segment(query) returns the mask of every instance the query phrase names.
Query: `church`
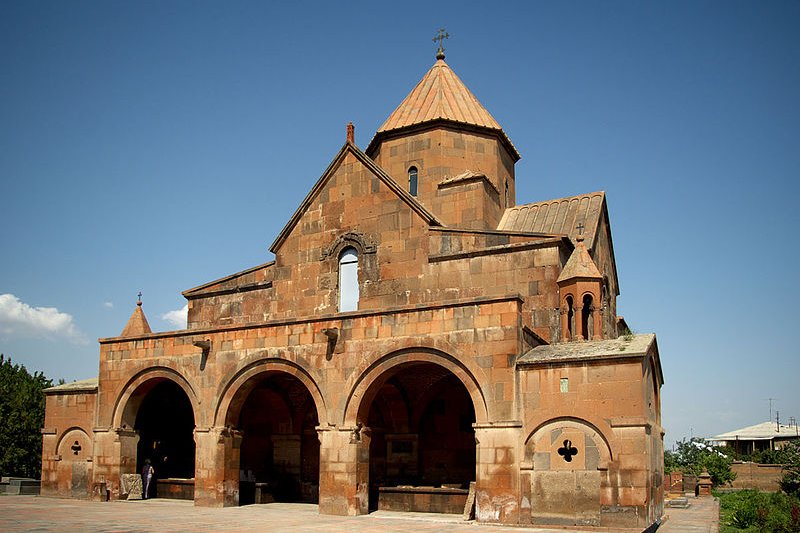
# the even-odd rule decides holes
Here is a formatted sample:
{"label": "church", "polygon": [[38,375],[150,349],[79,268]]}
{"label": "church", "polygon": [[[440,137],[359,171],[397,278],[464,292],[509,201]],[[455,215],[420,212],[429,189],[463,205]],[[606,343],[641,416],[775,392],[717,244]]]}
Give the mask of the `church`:
{"label": "church", "polygon": [[140,300],[120,335],[99,340],[99,376],[47,389],[42,459],[42,495],[116,500],[128,497],[122,476],[140,472],[148,460],[157,472],[151,496],[192,499],[196,506],[232,506],[280,501],[317,503],[321,514],[362,515],[378,509],[466,514],[484,523],[576,525],[645,529],[663,516],[663,433],[659,403],[663,378],[655,334],[632,334],[616,308],[619,286],[605,192],[517,204],[515,164],[521,157],[505,131],[448,65],[441,45],[434,64],[380,127],[364,151],[355,144],[352,124],[346,128],[345,142],[270,246],[275,259],[183,292],[189,306],[186,330],[152,332]]}

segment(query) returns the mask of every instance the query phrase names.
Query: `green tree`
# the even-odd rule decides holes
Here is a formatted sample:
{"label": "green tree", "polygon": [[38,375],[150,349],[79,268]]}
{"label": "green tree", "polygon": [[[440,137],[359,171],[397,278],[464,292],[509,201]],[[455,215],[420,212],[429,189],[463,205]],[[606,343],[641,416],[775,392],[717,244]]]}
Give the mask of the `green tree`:
{"label": "green tree", "polygon": [[665,472],[680,471],[686,474],[698,476],[704,471],[708,472],[711,476],[713,485],[718,486],[733,481],[737,475],[731,471],[732,458],[731,454],[726,454],[724,449],[707,444],[703,439],[695,437],[690,440],[677,443],[677,448],[674,452],[670,451],[665,452]]}
{"label": "green tree", "polygon": [[0,354],[0,473],[5,476],[29,477],[39,479],[41,475],[41,454],[42,444],[41,429],[44,423],[45,399],[43,389],[52,386],[52,381],[39,372],[30,375],[24,366],[12,363],[11,359]]}
{"label": "green tree", "polygon": [[800,442],[796,441],[789,441],[780,451],[781,461],[784,465],[782,478],[780,482],[781,488],[785,493],[795,496],[800,497]]}

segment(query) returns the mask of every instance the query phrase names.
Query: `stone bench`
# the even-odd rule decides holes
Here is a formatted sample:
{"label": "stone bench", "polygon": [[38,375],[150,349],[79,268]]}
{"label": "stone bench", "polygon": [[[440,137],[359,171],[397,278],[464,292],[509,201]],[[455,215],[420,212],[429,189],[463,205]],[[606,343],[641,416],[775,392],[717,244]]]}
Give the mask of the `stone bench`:
{"label": "stone bench", "polygon": [[40,495],[40,482],[41,481],[29,478],[7,477],[3,477],[0,483],[0,488],[4,494],[11,495]]}
{"label": "stone bench", "polygon": [[378,488],[379,495],[378,500],[378,510],[422,512],[453,514],[462,515],[470,490],[462,488],[421,486],[383,486]]}
{"label": "stone bench", "polygon": [[687,508],[691,505],[686,497],[681,497],[677,498],[669,499],[665,501],[665,506],[673,508]]}

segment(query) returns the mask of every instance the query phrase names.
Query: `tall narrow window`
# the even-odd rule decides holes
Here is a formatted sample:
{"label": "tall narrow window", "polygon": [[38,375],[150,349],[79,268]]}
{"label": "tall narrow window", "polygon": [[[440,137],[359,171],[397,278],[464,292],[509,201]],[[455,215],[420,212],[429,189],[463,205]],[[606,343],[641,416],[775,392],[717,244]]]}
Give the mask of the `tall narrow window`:
{"label": "tall narrow window", "polygon": [[509,189],[508,180],[505,180],[504,203],[505,202],[504,206],[508,208],[509,202]]}
{"label": "tall narrow window", "polygon": [[583,299],[582,316],[582,325],[581,332],[584,340],[590,340],[593,335],[593,305],[593,296],[586,294]]}
{"label": "tall narrow window", "polygon": [[342,251],[339,260],[339,312],[354,311],[358,309],[359,294],[358,271],[358,255],[355,248],[349,247]]}
{"label": "tall narrow window", "polygon": [[417,197],[418,185],[418,173],[417,168],[413,166],[409,168],[408,175],[408,179],[409,193],[413,196]]}
{"label": "tall narrow window", "polygon": [[567,310],[567,340],[572,340],[574,333],[574,313],[573,300],[571,296],[566,296]]}

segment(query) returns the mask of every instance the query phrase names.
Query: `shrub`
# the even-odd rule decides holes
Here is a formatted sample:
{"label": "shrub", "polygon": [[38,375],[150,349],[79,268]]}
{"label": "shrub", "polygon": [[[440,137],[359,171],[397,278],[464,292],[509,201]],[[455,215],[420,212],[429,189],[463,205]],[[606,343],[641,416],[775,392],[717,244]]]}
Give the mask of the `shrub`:
{"label": "shrub", "polygon": [[788,494],[800,497],[800,443],[793,441],[786,444],[781,451],[782,462],[784,465],[782,478],[780,482],[781,489]]}
{"label": "shrub", "polygon": [[713,486],[718,486],[733,481],[736,475],[731,471],[732,457],[724,453],[721,448],[709,445],[703,439],[695,438],[677,443],[677,450],[673,452],[669,451],[665,452],[665,471],[669,473],[678,470],[688,474],[699,476],[704,470],[711,474]]}
{"label": "shrub", "polygon": [[756,490],[744,490],[736,492],[716,495],[720,498],[721,531],[735,531],[739,530],[758,531],[766,531],[778,533],[800,531],[800,500],[782,493],[763,493]]}

